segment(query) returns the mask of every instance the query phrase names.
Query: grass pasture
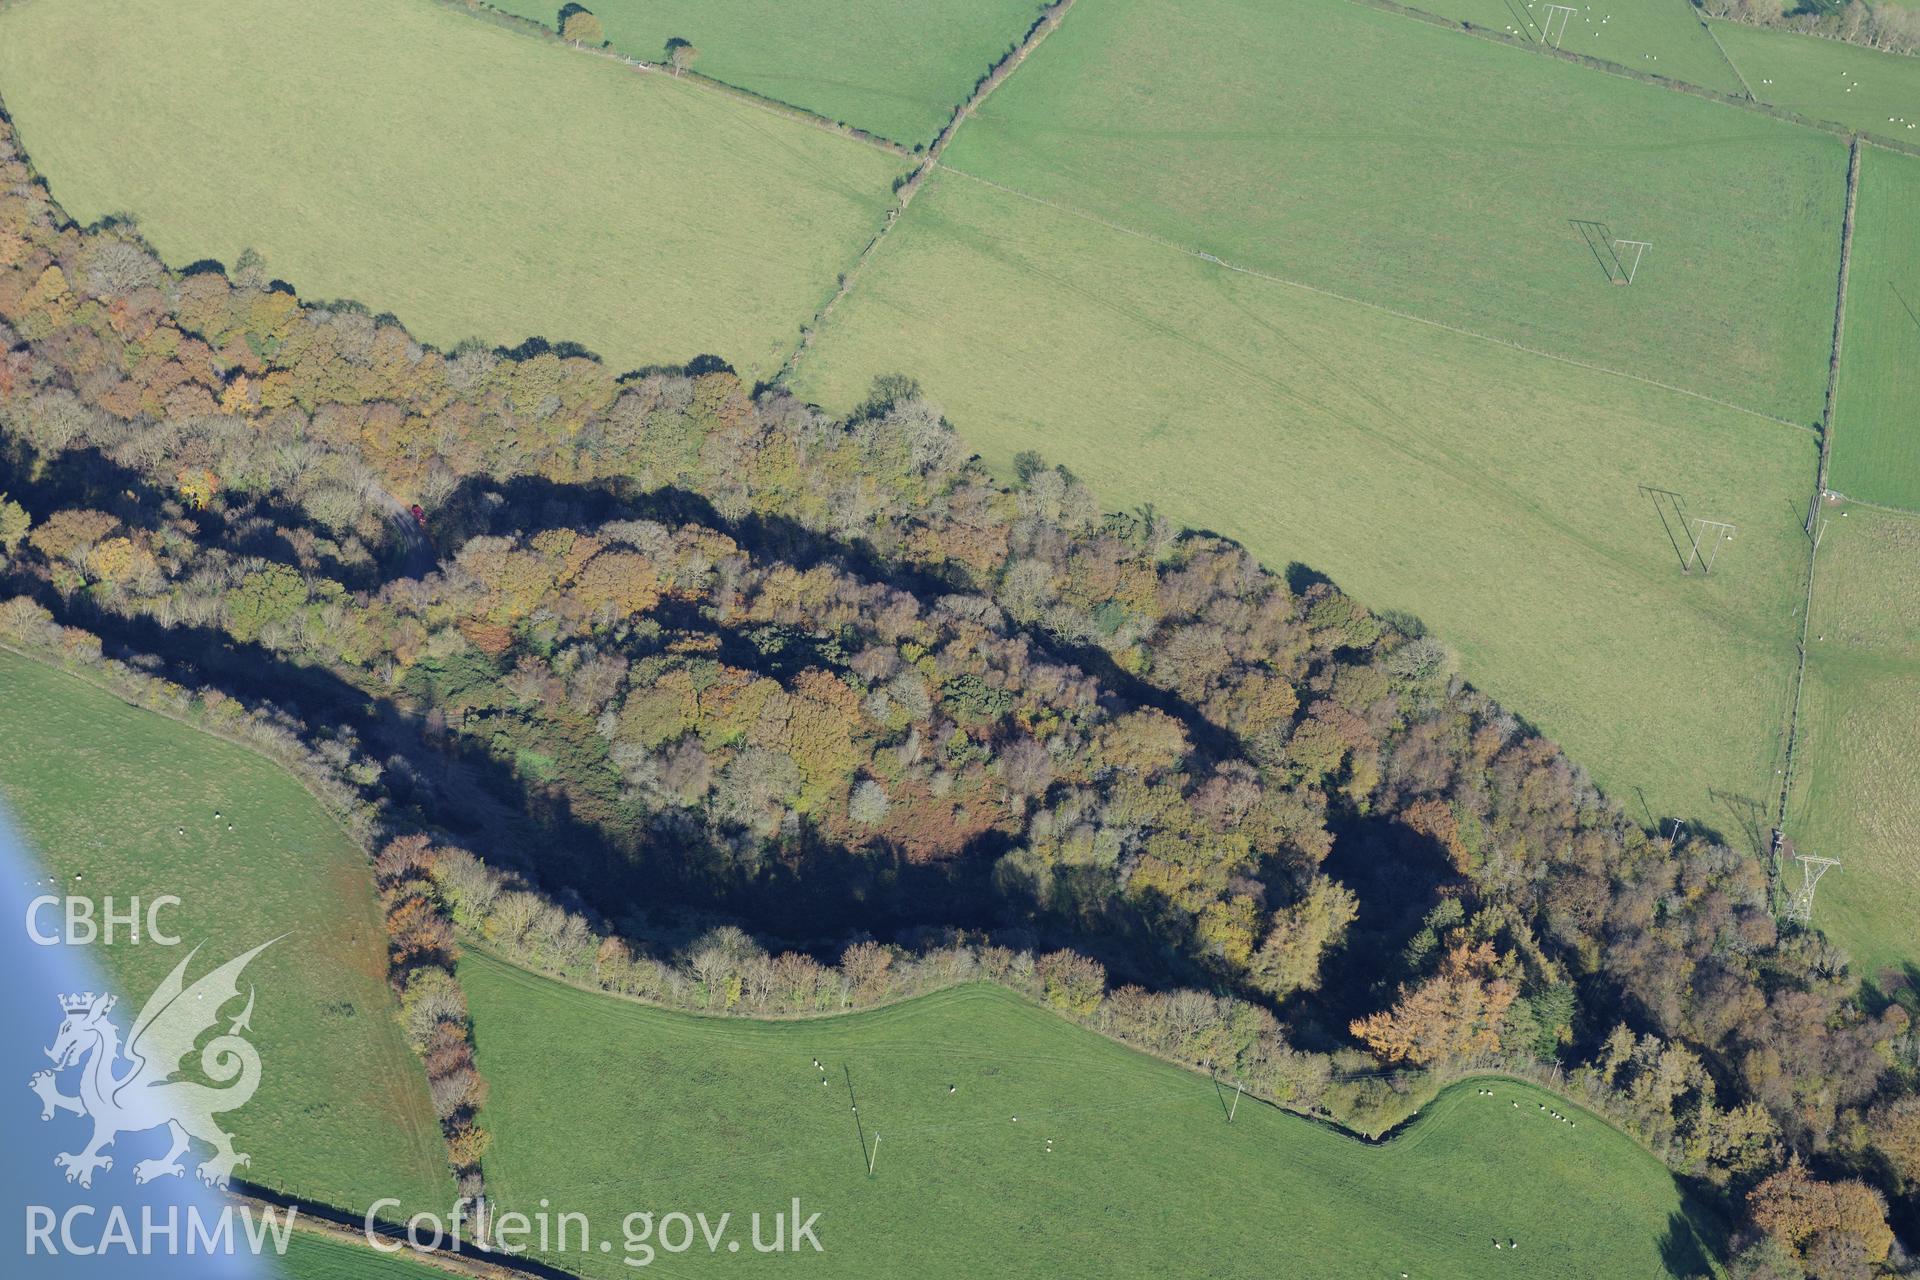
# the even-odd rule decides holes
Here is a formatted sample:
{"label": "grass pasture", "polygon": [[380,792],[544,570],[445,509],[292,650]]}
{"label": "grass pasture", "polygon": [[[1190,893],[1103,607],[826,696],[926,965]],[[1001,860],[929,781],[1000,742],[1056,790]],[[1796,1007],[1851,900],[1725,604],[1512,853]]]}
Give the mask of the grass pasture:
{"label": "grass pasture", "polygon": [[1840,377],[1837,392],[1830,487],[1851,497],[1887,505],[1920,510],[1920,159],[1869,145],[1862,152]]}
{"label": "grass pasture", "polygon": [[161,255],[176,266],[211,257],[230,263],[249,245],[307,298],[349,297],[397,315],[423,340],[447,346],[469,337],[512,346],[531,336],[580,342],[620,368],[719,354],[751,378],[769,373],[833,287],[834,278],[879,225],[899,157],[716,92],[538,41],[433,4],[345,0],[315,6],[236,0],[26,0],[0,13],[0,87],[25,147],[67,211],[81,222],[130,211]]}
{"label": "grass pasture", "polygon": [[1413,7],[1537,43],[1550,44],[1569,52],[1610,61],[1632,69],[1735,95],[1743,92],[1737,73],[1715,43],[1689,0],[1607,0],[1596,6],[1578,5],[1562,31],[1560,18],[1553,18],[1553,39],[1548,41],[1544,27],[1550,0],[1413,0]]}
{"label": "grass pasture", "polygon": [[[1920,517],[1858,506],[1828,507],[1828,528],[1819,548],[1802,717],[1802,753],[1787,830],[1800,852],[1839,859],[1843,865],[1819,881],[1814,923],[1848,950],[1860,975],[1870,977],[1885,965],[1920,965],[1914,922],[1920,915],[1920,673]],[[1792,866],[1786,884],[1797,887],[1801,872]]]}
{"label": "grass pasture", "polygon": [[[1360,599],[1416,614],[1462,656],[1466,674],[1562,742],[1647,823],[1659,815],[1707,816],[1710,788],[1763,800],[1772,794],[1790,692],[1805,549],[1799,528],[1816,456],[1812,433],[1628,380],[1562,364],[1217,266],[945,172],[924,190],[828,323],[799,371],[801,392],[832,407],[856,404],[876,374],[913,370],[970,442],[999,467],[1028,447],[1076,470],[1114,507],[1154,501],[1165,514],[1236,537],[1274,568],[1296,560],[1332,576]],[[1684,493],[1690,511],[1740,525],[1711,578],[1686,577],[1641,483]]]}
{"label": "grass pasture", "polygon": [[[692,1251],[655,1259],[671,1275],[803,1271],[846,1277],[1041,1275],[1052,1277],[1311,1275],[1320,1280],[1389,1276],[1642,1277],[1703,1274],[1714,1220],[1683,1198],[1670,1174],[1631,1140],[1577,1109],[1571,1129],[1539,1111],[1553,1096],[1501,1080],[1487,1099],[1471,1083],[1446,1092],[1400,1137],[1378,1148],[1249,1100],[1228,1126],[1222,1097],[1203,1077],[1160,1063],[1066,1023],[996,987],[972,985],[864,1014],[789,1023],[704,1019],[578,991],[471,952],[460,966],[491,1091],[485,1120],[498,1134],[487,1168],[496,1207],[532,1210],[539,1196],[588,1216],[597,1237],[613,1236],[616,1251],[548,1258],[588,1275],[621,1275],[619,1222],[629,1211],[731,1213],[742,1237],[750,1212],[785,1209],[796,1194],[817,1223],[823,1255],[708,1254],[697,1233]],[[879,1138],[872,1177],[864,1161]]]}
{"label": "grass pasture", "polygon": [[[287,1280],[444,1280],[459,1273],[416,1260],[404,1254],[384,1254],[366,1246],[307,1231],[297,1231],[290,1237],[287,1251],[279,1260],[277,1272]],[[444,1217],[447,1210],[436,1210]]]}
{"label": "grass pasture", "polygon": [[[648,61],[661,61],[668,39],[686,39],[700,51],[695,69],[716,79],[909,145],[928,144],[993,63],[1023,36],[1044,5],[1038,0],[830,0],[600,0],[591,6],[614,50]],[[560,7],[556,0],[487,0],[495,8],[555,28]]]}
{"label": "grass pasture", "polygon": [[1920,145],[1920,59],[1834,40],[1720,20],[1711,20],[1712,30],[1761,100],[1814,119],[1829,121],[1905,143]]}
{"label": "grass pasture", "polygon": [[[264,1067],[255,1098],[225,1118],[252,1162],[241,1175],[261,1185],[353,1210],[390,1195],[419,1207],[451,1205],[453,1190],[422,1067],[402,1039],[385,979],[385,936],[364,855],[291,776],[255,754],[123,701],[58,670],[0,650],[0,791],[22,835],[62,890],[125,901],[173,893],[183,901],[162,922],[184,940],[180,948],[119,943],[92,949],[122,995],[123,1032],[145,998],[194,944],[203,947],[187,979],[269,938],[288,934],[251,964],[244,979],[259,991],[252,1037]],[[50,1038],[58,1013],[49,999],[47,1024],[31,1034]]]}
{"label": "grass pasture", "polygon": [[[1225,260],[1571,358],[1686,388],[1803,424],[1821,414],[1844,203],[1845,147],[1841,139],[1724,104],[1632,82],[1348,3],[1275,7],[1261,0],[1078,6],[963,128],[943,159],[957,169]],[[1611,237],[1653,242],[1632,287],[1615,287],[1574,219],[1603,222]],[[1168,49],[1205,52],[1205,75],[1168,60]]]}

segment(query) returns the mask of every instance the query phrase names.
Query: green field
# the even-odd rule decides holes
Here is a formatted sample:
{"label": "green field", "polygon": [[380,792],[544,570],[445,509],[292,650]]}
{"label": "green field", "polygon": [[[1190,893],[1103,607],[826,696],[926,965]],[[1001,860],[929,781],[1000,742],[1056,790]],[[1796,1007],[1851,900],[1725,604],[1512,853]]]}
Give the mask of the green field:
{"label": "green field", "polygon": [[[929,143],[994,63],[1018,42],[1043,8],[1041,0],[845,0],[825,5],[782,0],[599,0],[589,7],[601,21],[611,48],[643,60],[660,61],[669,38],[686,39],[699,50],[696,70],[713,78],[909,145]],[[547,0],[489,0],[493,7],[554,28],[561,5]]]}
{"label": "green field", "polygon": [[[943,160],[954,168],[1228,261],[1809,424],[1822,412],[1843,209],[1846,148],[1839,138],[1724,104],[1632,82],[1352,4],[1300,4],[1279,15],[1263,0],[1155,2],[1077,7],[960,131]],[[1632,287],[1614,287],[1574,220],[1601,221],[1611,236],[1653,242]],[[1205,51],[1205,75],[1169,66],[1166,50]]]}
{"label": "green field", "polygon": [[347,0],[305,6],[250,0],[29,0],[0,12],[0,92],[34,161],[67,211],[82,222],[130,211],[167,261],[233,260],[249,245],[307,298],[351,297],[398,316],[423,340],[446,345],[471,336],[512,346],[531,336],[580,342],[621,368],[717,353],[751,379],[775,368],[858,248],[879,225],[899,157],[708,89],[531,39],[432,4]]}
{"label": "green field", "polygon": [[446,1280],[453,1272],[413,1260],[405,1255],[382,1254],[369,1247],[302,1231],[293,1234],[277,1270],[289,1280]]}
{"label": "green field", "polygon": [[[1920,965],[1914,922],[1920,915],[1920,693],[1920,517],[1855,506],[1829,509],[1827,530],[1819,548],[1802,719],[1802,753],[1787,831],[1802,853],[1837,858],[1844,864],[1819,882],[1814,922],[1848,950],[1863,977],[1891,964]],[[1797,887],[1801,875],[1795,866],[1786,883]]]}
{"label": "green field", "polygon": [[[828,324],[799,373],[802,393],[838,407],[856,403],[874,374],[910,369],[992,464],[1030,447],[1084,475],[1109,506],[1155,502],[1163,513],[1240,538],[1271,567],[1303,561],[1373,605],[1415,612],[1464,658],[1467,675],[1561,741],[1640,817],[1706,814],[1709,787],[1758,799],[1772,795],[1791,683],[1805,551],[1799,528],[1816,456],[1812,433],[1635,382],[1555,362],[1210,264],[946,173],[924,190]],[[1740,525],[1711,578],[1687,577],[1640,483],[1684,493],[1690,511]]]}
{"label": "green field", "polygon": [[[385,977],[385,936],[364,855],[292,777],[253,753],[126,703],[67,674],[0,650],[0,791],[23,836],[60,888],[98,899],[177,895],[182,901],[162,922],[184,940],[181,948],[122,942],[92,949],[122,994],[123,1031],[145,998],[193,945],[203,948],[188,977],[273,937],[288,935],[250,964],[244,980],[258,990],[253,1039],[263,1062],[262,1084],[249,1104],[225,1117],[252,1163],[240,1172],[252,1182],[352,1210],[389,1195],[413,1205],[449,1206],[454,1192],[421,1065],[402,1040]],[[31,1034],[50,1038],[58,1012],[49,998],[47,1024]]]}
{"label": "green field", "polygon": [[1877,51],[1856,44],[1713,19],[1711,29],[1760,99],[1814,119],[1829,121],[1905,143],[1920,145],[1920,58]]}
{"label": "green field", "polygon": [[[1713,1218],[1685,1200],[1667,1171],[1629,1139],[1581,1111],[1571,1128],[1539,1113],[1552,1096],[1502,1080],[1489,1100],[1472,1084],[1444,1093],[1405,1134],[1380,1148],[1248,1100],[1229,1127],[1222,1098],[1205,1078],[1142,1056],[987,985],[966,986],[871,1013],[794,1023],[701,1019],[569,988],[473,953],[460,966],[476,1020],[481,1066],[493,1085],[484,1119],[498,1134],[487,1170],[497,1207],[531,1210],[539,1198],[588,1215],[595,1237],[614,1236],[616,1252],[550,1258],[590,1275],[621,1275],[619,1222],[630,1211],[732,1213],[741,1236],[750,1212],[786,1209],[794,1196],[819,1215],[820,1257],[691,1252],[656,1259],[671,1274],[802,1271],[838,1277],[1272,1275],[1509,1277],[1688,1276],[1707,1271],[1696,1230],[1714,1237]],[[872,1177],[864,1160],[879,1138]]]}
{"label": "green field", "polygon": [[1550,0],[1413,0],[1412,7],[1593,58],[1605,59],[1630,68],[1739,96],[1743,93],[1740,79],[1705,27],[1690,0],[1608,0],[1597,6],[1578,5],[1562,30],[1560,18],[1554,18],[1551,40],[1543,29]]}
{"label": "green field", "polygon": [[1888,505],[1920,510],[1920,159],[1869,146],[1863,147],[1836,409],[1829,487],[1849,496]]}

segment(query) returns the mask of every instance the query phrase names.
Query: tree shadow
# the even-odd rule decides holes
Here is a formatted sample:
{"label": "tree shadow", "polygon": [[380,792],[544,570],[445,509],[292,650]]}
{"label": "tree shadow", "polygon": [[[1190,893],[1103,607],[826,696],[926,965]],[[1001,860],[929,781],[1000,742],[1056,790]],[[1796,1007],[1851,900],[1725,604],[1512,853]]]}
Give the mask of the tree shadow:
{"label": "tree shadow", "polygon": [[1729,1227],[1722,1214],[1715,1211],[1708,1197],[1712,1191],[1687,1179],[1676,1178],[1682,1197],[1682,1207],[1670,1214],[1658,1246],[1667,1274],[1679,1278],[1707,1277],[1718,1274],[1718,1263],[1725,1261],[1725,1248]]}
{"label": "tree shadow", "polygon": [[1877,1017],[1896,1005],[1907,1011],[1916,1021],[1920,1021],[1920,968],[1908,960],[1882,968],[1876,975],[1861,981],[1861,1001],[1868,1012]]}
{"label": "tree shadow", "polygon": [[1392,1002],[1398,983],[1419,975],[1406,970],[1402,959],[1430,913],[1459,881],[1442,845],[1387,814],[1342,811],[1329,815],[1335,841],[1321,871],[1346,886],[1358,899],[1358,912],[1343,943],[1322,962],[1320,990],[1300,997],[1297,1016],[1302,1038],[1328,1050],[1350,1046],[1347,1024]]}
{"label": "tree shadow", "polygon": [[[1683,572],[1688,572],[1690,539],[1686,532],[1686,519],[1683,496],[1672,491],[1649,485],[1640,485],[1637,490],[1652,503]],[[1688,538],[1688,547],[1683,547],[1681,539]]]}
{"label": "tree shadow", "polygon": [[[1011,847],[1007,831],[989,828],[943,859],[928,862],[885,840],[849,849],[804,819],[753,859],[674,811],[634,816],[526,776],[477,737],[449,731],[435,709],[437,670],[423,660],[399,687],[387,691],[209,626],[160,623],[148,616],[125,614],[87,592],[64,594],[41,576],[15,575],[7,590],[32,596],[59,620],[99,635],[107,655],[148,667],[157,659],[180,684],[279,708],[306,727],[309,742],[344,729],[385,769],[381,785],[400,808],[462,842],[493,865],[516,873],[620,932],[688,933],[724,920],[742,920],[769,942],[828,957],[851,936],[920,930],[1010,928],[1090,951],[1116,974],[1150,987],[1210,980],[1187,952],[1194,944],[1192,919],[1163,898],[1121,896],[1108,873],[1065,871],[1049,904],[1011,901],[992,883],[993,864]],[[828,564],[929,600],[970,583],[890,561],[862,542],[840,542],[777,516],[725,520],[704,497],[676,488],[643,492],[627,484],[568,485],[526,477],[500,485],[469,479],[436,513],[431,523],[443,546],[483,533],[517,533],[638,518],[719,528],[755,555],[809,568]],[[0,490],[15,488],[36,518],[75,505],[104,509],[131,527],[153,531],[174,517],[191,519],[202,544],[332,577],[355,592],[370,592],[418,571],[405,538],[391,528],[375,562],[352,564],[296,552],[290,534],[332,535],[283,499],[236,500],[192,513],[142,475],[87,447],[41,458],[25,441],[0,435]],[[1065,644],[1047,632],[1009,624],[1046,661],[1080,668],[1101,679],[1110,707],[1153,705],[1182,721],[1203,758],[1233,753],[1238,744],[1190,706],[1118,669],[1103,649]],[[826,663],[811,636],[741,632],[689,614],[667,620],[714,636],[722,659],[775,674]]]}
{"label": "tree shadow", "polygon": [[859,1112],[854,1087],[851,1079],[850,1068],[843,1064],[843,1071],[854,1129],[861,1153],[861,1166],[871,1174],[872,1167],[870,1160],[868,1144]]}
{"label": "tree shadow", "polygon": [[1708,796],[1727,812],[1749,851],[1756,857],[1764,860],[1771,851],[1770,824],[1764,803],[1753,798],[1709,787]]}
{"label": "tree shadow", "polygon": [[1612,247],[1612,236],[1605,223],[1591,220],[1569,219],[1570,223],[1581,236],[1594,257],[1599,268],[1609,283],[1618,283],[1625,274]]}

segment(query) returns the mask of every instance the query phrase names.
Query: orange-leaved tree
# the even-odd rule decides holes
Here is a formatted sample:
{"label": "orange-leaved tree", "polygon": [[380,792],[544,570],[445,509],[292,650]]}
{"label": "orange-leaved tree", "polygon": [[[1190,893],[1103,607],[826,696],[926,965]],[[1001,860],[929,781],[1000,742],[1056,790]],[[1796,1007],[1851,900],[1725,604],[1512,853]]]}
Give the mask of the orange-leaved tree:
{"label": "orange-leaved tree", "polygon": [[1424,1065],[1452,1057],[1499,1049],[1499,1032],[1516,993],[1511,983],[1496,973],[1498,955],[1489,941],[1475,945],[1459,944],[1449,950],[1436,974],[1415,986],[1402,985],[1397,1002],[1389,1009],[1352,1022],[1349,1030],[1386,1059]]}

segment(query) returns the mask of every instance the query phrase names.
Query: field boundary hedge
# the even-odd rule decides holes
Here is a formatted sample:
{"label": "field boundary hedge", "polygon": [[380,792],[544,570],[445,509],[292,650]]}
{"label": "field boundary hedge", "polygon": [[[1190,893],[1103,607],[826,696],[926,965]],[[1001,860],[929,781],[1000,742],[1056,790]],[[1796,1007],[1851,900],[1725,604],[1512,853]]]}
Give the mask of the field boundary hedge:
{"label": "field boundary hedge", "polygon": [[1020,66],[1036,46],[1063,21],[1075,0],[1054,0],[1039,15],[1020,42],[985,74],[927,147],[917,166],[895,184],[896,205],[888,211],[881,227],[839,277],[835,289],[807,323],[802,326],[800,339],[775,378],[779,382],[796,372],[823,321],[850,290],[870,257],[904,214],[929,175],[939,166],[940,157],[967,116]]}
{"label": "field boundary hedge", "polygon": [[[1920,57],[1920,47],[1905,49],[1883,48],[1872,44],[1823,31],[1793,27],[1784,20],[1777,22],[1758,21],[1751,17],[1731,12],[1724,14],[1709,15],[1715,20],[1750,28],[1775,32],[1786,35],[1813,38],[1898,57]],[[1808,16],[1818,13],[1813,6],[1794,10],[1793,16]],[[1835,11],[1844,7],[1844,1]]]}
{"label": "field boundary hedge", "polygon": [[[1446,30],[1587,68],[1605,74],[1693,96],[1843,138],[1851,138],[1856,131],[1848,125],[1807,116],[1773,104],[1729,94],[1685,81],[1635,69],[1623,64],[1520,39],[1471,22],[1452,19],[1394,0],[1345,0],[1357,6],[1395,14]],[[1920,157],[1920,146],[1889,139],[1876,139],[1877,145]]]}
{"label": "field boundary hedge", "polygon": [[540,22],[501,10],[483,0],[431,0],[442,7],[457,10],[479,20],[512,32],[624,65],[640,73],[661,71],[673,79],[688,79],[779,116],[818,127],[907,157],[918,153],[918,149],[870,131],[691,69],[665,72],[662,64],[630,56],[606,46],[595,47],[568,40]]}
{"label": "field boundary hedge", "polygon": [[1758,99],[1737,63],[1713,30],[1711,25],[1696,10],[1696,15],[1703,30],[1707,33],[1722,57],[1746,91],[1749,102],[1756,102]]}
{"label": "field boundary hedge", "polygon": [[[1784,831],[1794,778],[1807,661],[1819,538],[1817,524],[1821,505],[1829,498],[1827,484],[1834,434],[1834,414],[1841,364],[1847,292],[1862,149],[1862,138],[1857,133],[1851,138],[1846,186],[1835,312],[1831,338],[1829,375],[1823,406],[1815,488],[1809,501],[1807,534],[1810,542],[1796,649],[1796,670],[1786,732],[1782,777],[1774,823],[1776,831]],[[1770,891],[1777,895],[1782,871],[1777,843],[1768,865]]]}

